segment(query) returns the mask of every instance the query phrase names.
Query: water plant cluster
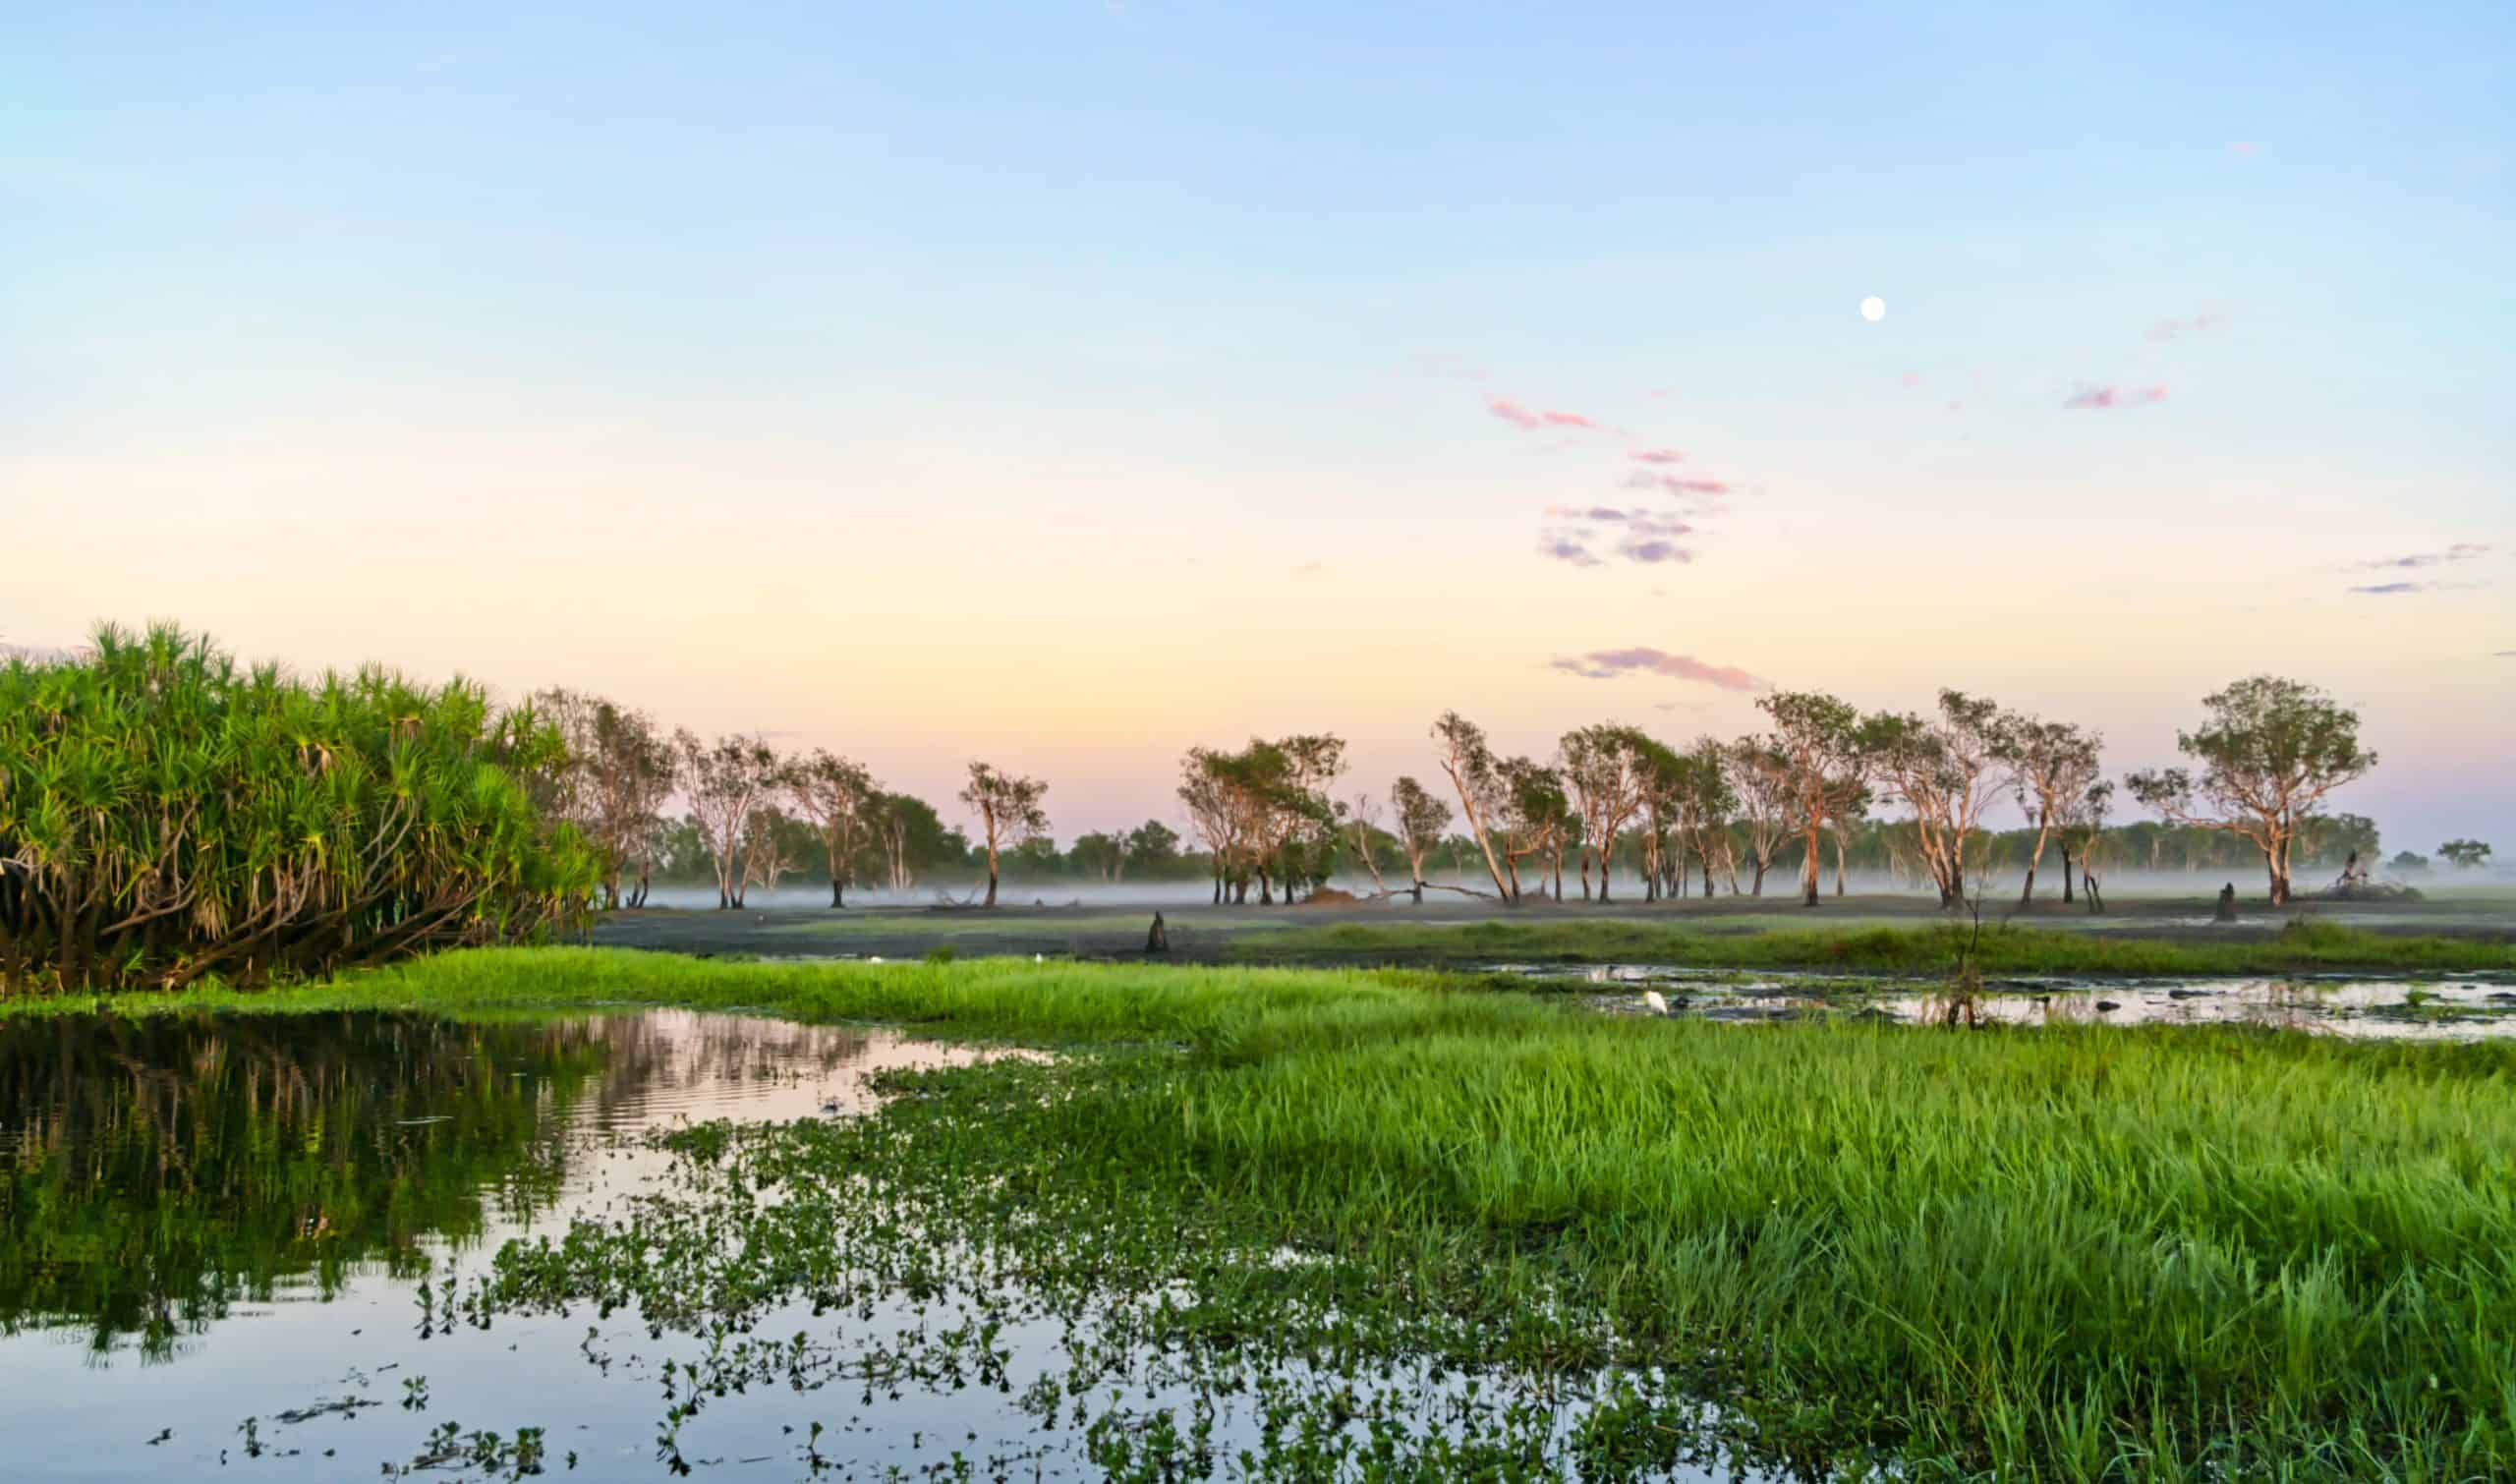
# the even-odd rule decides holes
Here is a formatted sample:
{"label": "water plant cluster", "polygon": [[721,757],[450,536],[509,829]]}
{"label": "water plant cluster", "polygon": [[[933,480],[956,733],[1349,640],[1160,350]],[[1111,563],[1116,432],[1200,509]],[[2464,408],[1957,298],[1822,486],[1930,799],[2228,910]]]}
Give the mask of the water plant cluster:
{"label": "water plant cluster", "polygon": [[[524,1310],[623,1311],[700,1342],[658,1430],[664,1451],[722,1389],[945,1374],[1084,1409],[1094,1458],[1117,1476],[1647,1477],[1706,1449],[1806,1472],[2078,1478],[2480,1477],[2516,1468],[2516,1370],[2504,1325],[2516,1296],[2516,1052],[2501,1046],[2351,1045],[2218,1028],[1946,1033],[1837,1022],[1745,1027],[1597,1017],[1560,999],[1453,988],[1436,975],[977,963],[779,966],[542,949],[448,956],[314,994],[477,1006],[595,999],[734,1004],[1063,1046],[1056,1064],[998,1062],[899,1080],[900,1098],[867,1120],[677,1134],[678,1174],[646,1200],[503,1254],[487,1281],[431,1302],[474,1323]],[[1026,1373],[1007,1362],[1006,1328],[1042,1321],[1062,1336],[1058,1365]],[[1230,1404],[1259,1422],[1247,1460],[1200,1446],[1200,1419]],[[876,1337],[847,1318],[900,1300],[951,1317]]]}
{"label": "water plant cluster", "polygon": [[0,661],[0,990],[177,988],[214,976],[237,985],[327,973],[428,948],[517,942],[581,917],[597,880],[599,863],[572,827],[547,825],[531,785],[566,761],[560,736],[527,709],[499,710],[472,683],[422,686],[377,668],[303,681],[268,665],[245,668],[200,638],[164,625],[136,636],[106,626],[82,656]]}

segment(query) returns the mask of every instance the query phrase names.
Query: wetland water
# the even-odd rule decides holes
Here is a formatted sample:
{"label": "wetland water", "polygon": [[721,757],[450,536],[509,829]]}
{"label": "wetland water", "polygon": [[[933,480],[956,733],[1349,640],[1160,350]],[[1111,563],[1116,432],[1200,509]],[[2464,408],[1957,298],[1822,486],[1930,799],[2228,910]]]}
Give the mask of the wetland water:
{"label": "wetland water", "polygon": [[[869,1110],[864,1072],[966,1063],[975,1053],[883,1034],[741,1016],[658,1011],[482,1024],[386,1013],[30,1020],[0,1024],[0,1419],[10,1478],[57,1479],[198,1477],[221,1467],[304,1479],[365,1477],[440,1453],[430,1436],[451,1421],[468,1451],[476,1431],[497,1431],[506,1447],[493,1460],[442,1459],[424,1477],[507,1476],[519,1428],[542,1428],[544,1470],[598,1478],[658,1476],[653,1368],[665,1352],[632,1323],[527,1319],[482,1329],[423,1322],[423,1280],[477,1270],[506,1238],[552,1232],[655,1182],[666,1161],[643,1136],[696,1120],[826,1118]],[[794,1461],[782,1425],[842,1424],[850,1408],[764,1395],[731,1402],[710,1422],[726,1455]],[[969,1406],[953,1396],[906,1394],[886,1409],[885,1428],[846,1453],[918,1469],[913,1435],[961,1437]],[[745,1477],[796,1472],[757,1465]]]}
{"label": "wetland water", "polygon": [[[990,1054],[869,1031],[725,1014],[651,1011],[464,1022],[394,1012],[0,1022],[0,1430],[10,1478],[598,1478],[1038,1479],[1173,1475],[1161,1456],[1193,1456],[1230,1477],[1232,1459],[1269,1458],[1298,1476],[1343,1476],[1376,1443],[1496,1437],[1551,1455],[1568,1446],[1598,1394],[1560,1378],[1541,1390],[1426,1361],[1356,1369],[1237,1338],[1207,1358],[1187,1359],[1156,1336],[1198,1300],[1174,1274],[1077,1301],[1027,1297],[1023,1279],[919,1234],[913,1199],[838,1205],[807,1252],[748,1270],[736,1296],[638,1290],[648,1260],[690,1273],[686,1241],[745,1248],[779,1211],[827,1222],[823,1189],[776,1185],[735,1156],[695,1170],[658,1137],[714,1121],[834,1127],[881,1105],[865,1074],[964,1064]],[[595,1267],[631,1297],[550,1306],[476,1303],[510,1239],[566,1254],[573,1223],[599,1234]],[[1655,1478],[1749,1478],[1672,1457]],[[598,1243],[629,1232],[632,1257]],[[1257,1266],[1308,1263],[1281,1250]]]}
{"label": "wetland water", "polygon": [[[2010,980],[1987,987],[1974,1007],[1979,1022],[2029,1027],[2087,1024],[2248,1025],[2360,1039],[2462,1040],[2516,1037],[2516,979],[2486,974],[2418,981],[2330,976],[2097,982],[2083,979]],[[1884,1018],[1912,1024],[1937,1023],[1949,1008],[1944,993],[1857,976],[1770,973],[1752,976],[1638,965],[1542,966],[1492,965],[1487,972],[1524,977],[1537,984],[1588,990],[1603,1010],[1622,1013],[1655,1013],[1643,996],[1656,992],[1674,1014],[1746,1023],[1834,1013]]]}

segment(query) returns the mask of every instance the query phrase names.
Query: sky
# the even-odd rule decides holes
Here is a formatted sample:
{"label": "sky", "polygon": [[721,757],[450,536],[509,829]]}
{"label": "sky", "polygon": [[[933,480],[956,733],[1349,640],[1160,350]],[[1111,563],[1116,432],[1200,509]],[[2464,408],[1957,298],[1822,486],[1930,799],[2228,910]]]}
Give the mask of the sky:
{"label": "sky", "polygon": [[28,6],[0,9],[0,641],[69,645],[100,620],[174,619],[250,657],[597,690],[681,725],[836,749],[940,801],[974,757],[1046,777],[1058,834],[1163,817],[1184,748],[1322,728],[1349,738],[1354,790],[1432,768],[1425,727],[1452,707],[1532,755],[1572,725],[1622,718],[1675,741],[1751,729],[1760,687],[1829,690],[1867,708],[1923,709],[1943,685],[2103,728],[2118,771],[2167,762],[2205,695],[2243,674],[2292,674],[2361,708],[2381,767],[2334,801],[2384,826],[2388,850],[2471,832],[2516,844],[2516,14],[2502,4],[1776,7],[1104,3],[664,6]]}

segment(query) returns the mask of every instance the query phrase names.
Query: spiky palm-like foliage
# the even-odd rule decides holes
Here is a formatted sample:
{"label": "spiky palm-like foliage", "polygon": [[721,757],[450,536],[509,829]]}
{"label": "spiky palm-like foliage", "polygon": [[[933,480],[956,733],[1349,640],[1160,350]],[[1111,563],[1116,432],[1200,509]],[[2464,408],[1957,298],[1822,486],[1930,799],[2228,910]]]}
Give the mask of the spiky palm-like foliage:
{"label": "spiky palm-like foliage", "polygon": [[470,682],[424,687],[377,667],[302,682],[271,666],[242,667],[204,638],[160,625],[140,636],[107,626],[79,656],[0,664],[0,981],[9,992],[183,986],[210,976],[245,985],[372,962],[431,947],[520,941],[584,913],[599,866],[573,827],[545,825],[525,783],[565,762],[561,740],[529,710],[499,711]]}

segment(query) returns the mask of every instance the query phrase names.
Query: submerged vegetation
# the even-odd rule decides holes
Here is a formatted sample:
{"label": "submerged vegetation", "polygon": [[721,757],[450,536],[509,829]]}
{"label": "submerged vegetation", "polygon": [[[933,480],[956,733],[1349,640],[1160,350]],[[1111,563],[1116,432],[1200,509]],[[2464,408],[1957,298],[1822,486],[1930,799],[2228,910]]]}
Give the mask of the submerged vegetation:
{"label": "submerged vegetation", "polygon": [[0,991],[178,987],[214,977],[240,985],[329,972],[429,948],[521,941],[581,917],[597,878],[597,860],[572,828],[547,826],[527,785],[565,758],[559,736],[527,710],[497,711],[478,685],[419,686],[377,668],[305,683],[268,666],[246,669],[202,640],[162,625],[137,637],[106,627],[85,657],[0,663]]}
{"label": "submerged vegetation", "polygon": [[[678,1178],[554,1244],[510,1247],[486,1284],[431,1298],[438,1316],[630,1304],[707,1357],[670,1396],[662,1445],[724,1385],[837,1380],[827,1341],[745,1330],[790,1302],[841,1315],[875,1295],[964,1294],[975,1318],[897,1336],[917,1363],[1081,1401],[1127,1356],[1155,1355],[1184,1390],[1163,1414],[1104,1415],[1091,1431],[1095,1461],[1123,1478],[1229,1471],[1196,1441],[1216,1398],[1255,1392],[1277,1429],[1258,1474],[1371,1468],[1388,1477],[1629,1477],[1662,1467],[1706,1429],[1763,1460],[1916,1477],[2478,1477],[2516,1468],[2516,1370],[2503,1326],[2516,1294],[2516,1047],[2340,1045],[2296,1036],[2203,1029],[1942,1034],[1839,1022],[1754,1027],[1598,1017],[1539,997],[1468,991],[1431,974],[970,962],[866,965],[720,963],[573,948],[448,954],[315,989],[207,1000],[283,1007],[430,1004],[462,1011],[658,1000],[886,1022],[1070,1048],[1056,1064],[997,1062],[902,1080],[907,1096],[864,1121],[678,1134]],[[1067,1371],[1002,1375],[999,1324],[1063,1318]],[[205,1002],[160,996],[120,1009]]]}

